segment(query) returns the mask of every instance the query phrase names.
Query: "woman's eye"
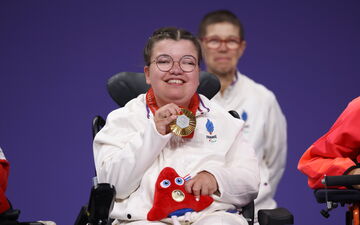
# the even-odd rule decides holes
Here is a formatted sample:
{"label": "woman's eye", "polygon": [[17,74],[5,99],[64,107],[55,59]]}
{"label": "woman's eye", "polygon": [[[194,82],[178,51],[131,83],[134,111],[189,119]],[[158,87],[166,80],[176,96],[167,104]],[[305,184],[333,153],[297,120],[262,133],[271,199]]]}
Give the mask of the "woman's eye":
{"label": "woman's eye", "polygon": [[196,64],[192,61],[188,60],[184,60],[183,59],[182,64],[193,65],[194,65]]}
{"label": "woman's eye", "polygon": [[160,64],[170,64],[170,61],[168,60],[158,60],[157,63]]}

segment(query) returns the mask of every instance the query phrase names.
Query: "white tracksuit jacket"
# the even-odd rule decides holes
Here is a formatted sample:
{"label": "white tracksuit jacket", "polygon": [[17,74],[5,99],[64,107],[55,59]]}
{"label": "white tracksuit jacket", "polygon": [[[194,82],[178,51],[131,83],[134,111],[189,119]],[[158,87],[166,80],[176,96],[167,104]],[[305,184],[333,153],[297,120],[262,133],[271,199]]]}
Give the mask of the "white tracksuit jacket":
{"label": "white tracksuit jacket", "polygon": [[[198,213],[192,213],[191,220],[196,221],[201,215],[208,214],[217,210],[225,210],[243,206],[250,202],[257,196],[260,179],[257,159],[251,146],[242,137],[243,121],[234,118],[221,107],[211,102],[205,97],[200,95],[201,103],[196,115],[196,127],[193,139],[180,138],[172,134],[162,135],[157,132],[151,112],[147,111],[146,106],[145,95],[143,94],[132,100],[124,107],[111,112],[107,118],[106,125],[96,136],[94,140],[94,155],[97,174],[99,183],[110,183],[115,186],[117,199],[110,217],[122,220],[146,220],[148,211],[152,208],[154,193],[155,183],[160,172],[164,167],[173,167],[181,177],[189,174],[194,176],[199,172],[204,170],[213,174],[217,181],[220,194],[213,195],[214,201],[211,206]],[[208,119],[214,124],[214,130],[211,135],[205,126]],[[164,219],[165,223],[172,220]]]}
{"label": "white tracksuit jacket", "polygon": [[285,168],[287,147],[287,141],[286,120],[282,112],[274,94],[264,86],[255,82],[239,72],[237,72],[237,78],[232,85],[227,88],[222,96],[219,92],[212,100],[222,106],[227,110],[236,110],[245,122],[243,132],[245,137],[253,146],[259,162],[261,181],[258,197],[255,201],[255,205],[256,209],[276,208],[276,204],[274,197],[277,186],[283,174]]}

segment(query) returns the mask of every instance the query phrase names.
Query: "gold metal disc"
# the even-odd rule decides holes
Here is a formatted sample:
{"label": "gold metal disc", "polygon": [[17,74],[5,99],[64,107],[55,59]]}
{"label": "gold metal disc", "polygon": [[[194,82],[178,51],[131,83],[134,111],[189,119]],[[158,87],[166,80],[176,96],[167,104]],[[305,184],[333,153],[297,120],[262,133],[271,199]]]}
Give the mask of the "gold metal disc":
{"label": "gold metal disc", "polygon": [[177,117],[177,119],[170,123],[170,128],[172,132],[176,135],[181,136],[187,136],[191,134],[195,129],[196,125],[196,121],[195,117],[192,112],[186,109],[182,108],[181,109],[182,114]]}
{"label": "gold metal disc", "polygon": [[173,200],[177,201],[175,202],[180,202],[184,200],[185,198],[185,194],[180,190],[175,190],[173,191],[172,192],[172,196]]}

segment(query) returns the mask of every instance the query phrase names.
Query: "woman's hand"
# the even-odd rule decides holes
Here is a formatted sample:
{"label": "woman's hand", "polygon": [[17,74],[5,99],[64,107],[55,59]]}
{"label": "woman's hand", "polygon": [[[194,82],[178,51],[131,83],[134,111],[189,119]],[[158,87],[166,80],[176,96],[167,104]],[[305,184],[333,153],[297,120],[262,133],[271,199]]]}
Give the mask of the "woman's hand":
{"label": "woman's hand", "polygon": [[177,119],[177,118],[181,111],[180,112],[180,107],[173,103],[171,103],[161,107],[155,112],[154,119],[155,125],[158,132],[163,135],[167,134],[170,132],[170,128],[169,125],[173,120]]}
{"label": "woman's hand", "polygon": [[206,171],[201,171],[203,172],[198,173],[195,177],[185,183],[185,189],[188,193],[192,193],[196,198],[198,201],[201,195],[210,195],[214,193],[218,190],[218,185],[216,180],[214,176],[210,173]]}

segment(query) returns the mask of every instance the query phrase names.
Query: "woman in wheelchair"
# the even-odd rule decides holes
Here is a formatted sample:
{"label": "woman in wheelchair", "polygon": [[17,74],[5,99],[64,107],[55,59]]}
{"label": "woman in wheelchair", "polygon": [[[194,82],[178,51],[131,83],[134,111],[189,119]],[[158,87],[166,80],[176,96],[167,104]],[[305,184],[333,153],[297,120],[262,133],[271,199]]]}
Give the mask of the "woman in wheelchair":
{"label": "woman in wheelchair", "polygon": [[[360,97],[358,97],[350,102],[346,109],[342,113],[327,133],[310,146],[301,158],[298,165],[298,169],[306,175],[308,176],[308,183],[310,187],[314,189],[322,188],[325,186],[322,182],[324,176],[355,175],[360,173],[360,165],[359,167],[360,158]],[[353,185],[354,188],[360,189],[360,185]]]}
{"label": "woman in wheelchair", "polygon": [[198,225],[222,225],[248,224],[244,217],[236,211],[257,197],[259,182],[259,173],[256,157],[251,146],[246,143],[242,136],[243,121],[234,118],[227,112],[196,91],[199,84],[201,49],[197,39],[190,32],[175,28],[162,28],[155,31],[146,44],[144,51],[146,82],[152,86],[146,94],[142,94],[108,115],[106,123],[94,139],[94,152],[97,175],[100,183],[109,183],[115,186],[117,197],[109,217],[116,219],[112,224],[129,224],[133,225],[152,224],[177,224],[184,223]]}

